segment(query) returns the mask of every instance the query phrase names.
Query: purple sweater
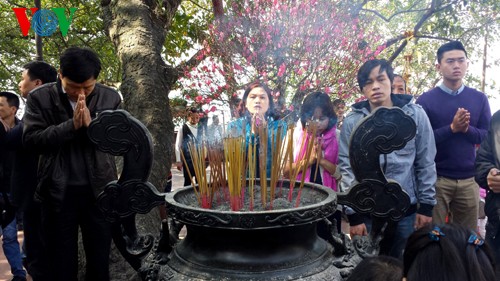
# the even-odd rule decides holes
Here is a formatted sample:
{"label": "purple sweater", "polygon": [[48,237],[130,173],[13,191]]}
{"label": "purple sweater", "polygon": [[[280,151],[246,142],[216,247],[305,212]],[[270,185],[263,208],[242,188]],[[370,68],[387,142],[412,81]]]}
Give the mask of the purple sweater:
{"label": "purple sweater", "polygon": [[[440,176],[455,179],[463,179],[473,177],[475,173],[474,166],[476,152],[475,145],[480,144],[487,133],[491,118],[491,114],[489,104],[486,95],[474,89],[467,87],[458,95],[453,96],[436,87],[420,96],[416,103],[421,105],[427,114],[432,126],[435,137],[437,152],[435,160],[437,173]],[[460,107],[464,108],[470,112],[470,124],[467,133],[453,133],[450,126],[457,110]]]}

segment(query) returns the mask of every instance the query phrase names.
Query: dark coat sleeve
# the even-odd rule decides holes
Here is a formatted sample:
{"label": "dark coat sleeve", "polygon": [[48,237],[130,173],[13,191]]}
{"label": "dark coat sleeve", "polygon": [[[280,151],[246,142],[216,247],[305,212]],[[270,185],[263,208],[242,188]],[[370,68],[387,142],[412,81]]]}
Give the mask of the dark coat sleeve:
{"label": "dark coat sleeve", "polygon": [[476,172],[475,179],[479,186],[489,189],[487,182],[487,176],[490,170],[495,167],[495,162],[492,144],[491,139],[491,133],[488,133],[486,137],[481,144],[476,156],[475,167]]}
{"label": "dark coat sleeve", "polygon": [[46,111],[51,111],[60,110],[56,107],[51,109],[42,102],[43,99],[49,99],[48,95],[37,94],[39,95],[29,94],[24,119],[24,125],[23,142],[25,146],[31,148],[40,153],[59,150],[61,146],[75,138],[77,134],[73,124],[73,119],[65,116],[64,120],[52,120],[60,115],[65,115],[58,112],[53,112],[49,113]]}
{"label": "dark coat sleeve", "polygon": [[475,179],[480,186],[489,190],[487,183],[487,178],[489,171],[493,168],[500,168],[500,163],[498,155],[500,155],[500,147],[497,147],[496,143],[499,143],[500,140],[495,140],[495,133],[500,131],[500,110],[493,115],[491,120],[490,127],[486,135],[481,144],[476,156],[475,167],[476,174]]}

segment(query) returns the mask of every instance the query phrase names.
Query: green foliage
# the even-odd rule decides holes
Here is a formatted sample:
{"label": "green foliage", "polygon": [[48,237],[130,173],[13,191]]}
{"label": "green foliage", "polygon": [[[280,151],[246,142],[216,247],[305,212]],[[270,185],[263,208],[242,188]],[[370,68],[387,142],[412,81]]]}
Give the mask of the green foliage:
{"label": "green foliage", "polygon": [[204,0],[200,0],[196,2],[188,1],[183,1],[174,17],[173,22],[167,33],[164,48],[165,60],[172,65],[177,65],[182,58],[187,58],[192,54],[194,49],[199,49],[205,39],[208,25],[213,19],[210,1]]}
{"label": "green foliage", "polygon": [[[463,1],[459,0],[426,1],[408,0],[362,1],[341,0],[329,2],[357,22],[357,28],[369,31],[383,38],[382,42],[375,40],[364,40],[372,51],[387,41],[386,49],[378,56],[385,58],[395,57],[393,64],[398,72],[403,72],[405,64],[404,55],[411,55],[409,86],[415,94],[432,87],[439,79],[439,75],[435,70],[435,52],[438,46],[447,40],[458,39],[465,44],[472,62],[480,64],[485,37],[489,39],[488,69],[499,64],[498,59],[491,59],[495,52],[492,43],[500,37],[500,0]],[[240,89],[249,80],[256,77],[264,77],[287,96],[285,100],[290,101],[308,81],[312,88],[323,89],[328,86],[331,91],[339,91],[339,77],[343,78],[342,90],[351,89],[352,100],[359,94],[356,90],[354,77],[341,68],[350,68],[352,74],[356,72],[357,64],[346,65],[341,61],[332,60],[330,65],[331,75],[321,74],[306,60],[311,57],[297,55],[308,53],[305,44],[292,44],[287,48],[277,46],[276,41],[267,42],[258,28],[250,30],[243,24],[252,22],[252,13],[256,11],[255,1],[243,1],[224,0],[226,16],[241,21],[242,25],[234,29],[233,48],[213,49],[208,52],[212,58],[200,64],[200,71],[212,70],[204,67],[215,61],[219,69],[225,70],[236,65],[248,71],[247,78],[228,76],[236,74],[231,71],[223,73],[228,79],[213,81],[210,86],[203,77],[191,77],[192,83],[178,84],[183,88],[194,85],[202,85],[198,90],[212,93],[211,97],[203,100],[210,101],[214,93],[219,93],[218,98],[228,102],[235,89]],[[58,57],[62,50],[73,45],[90,47],[98,53],[103,63],[103,69],[100,79],[113,84],[121,81],[121,63],[118,59],[115,48],[104,32],[99,1],[42,0],[42,8],[59,7],[78,7],[66,38],[58,31],[51,36],[42,38],[44,59],[57,67]],[[183,1],[174,17],[172,25],[168,27],[163,53],[164,60],[171,65],[176,65],[190,58],[196,51],[204,48],[213,38],[209,30],[214,21],[211,1],[207,0]],[[23,37],[11,7],[34,7],[33,0],[0,1],[0,89],[16,91],[22,65],[36,58],[34,31],[30,31],[29,36]],[[246,31],[247,40],[254,40],[253,45],[249,50],[268,63],[259,65],[255,59],[248,68],[246,64],[250,55],[244,55],[238,45]],[[273,18],[257,23],[261,26],[269,26],[288,13],[290,17],[289,26],[300,20],[303,16],[293,16],[287,10]],[[465,81],[471,86],[478,87],[482,78],[478,71],[470,71]],[[243,12],[238,16],[234,4],[247,3]],[[271,1],[263,11],[270,11],[273,3],[286,4],[295,1]],[[486,90],[498,89],[491,78],[487,83]],[[230,65],[224,65],[223,55],[232,59]],[[286,67],[282,76],[277,74],[284,62]],[[323,55],[319,52],[315,54],[324,61],[326,46]],[[194,100],[198,92],[189,97]],[[296,65],[294,59],[302,61]],[[399,48],[406,41],[406,47]],[[353,37],[347,33],[343,37]],[[333,43],[328,48],[335,48]]]}
{"label": "green foliage", "polygon": [[[42,9],[49,9],[53,7],[64,7],[68,9],[72,7],[77,8],[70,26],[67,36],[63,37],[59,29],[50,36],[42,37],[43,47],[43,59],[57,68],[58,64],[58,58],[61,52],[68,47],[73,46],[88,47],[97,52],[101,59],[103,67],[99,79],[107,83],[112,84],[121,80],[120,65],[113,45],[104,32],[103,23],[100,17],[100,7],[98,1],[72,1],[54,0],[52,1],[42,1]],[[27,37],[23,37],[16,18],[12,10],[13,6],[30,8],[34,6],[33,1],[19,0],[15,4],[0,2],[0,16],[2,20],[0,27],[0,33],[3,37],[0,41],[0,88],[17,92],[17,82],[20,78],[20,72],[22,65],[36,58],[35,33],[31,28]],[[31,12],[28,11],[28,18],[31,19]]]}
{"label": "green foliage", "polygon": [[[438,47],[449,40],[461,40],[465,45],[472,63],[480,65],[483,53],[485,36],[491,42],[498,41],[500,29],[500,2],[496,0],[464,1],[460,0],[426,1],[405,1],[391,0],[388,5],[386,1],[370,1],[361,9],[360,18],[367,28],[377,28],[388,42],[392,43],[380,56],[387,58],[392,57],[401,45],[406,42],[406,45],[395,59],[393,63],[397,72],[403,73],[405,66],[405,55],[412,55],[412,60],[408,68],[410,76],[409,86],[414,94],[419,94],[433,87],[440,80],[440,75],[435,70],[435,54]],[[482,73],[470,68],[469,75],[465,78],[467,85],[479,88]],[[498,66],[498,62],[490,59],[490,66]],[[487,84],[487,88],[493,88],[494,84],[491,79]],[[491,44],[489,51],[490,55],[495,52]],[[416,30],[416,23],[421,22],[420,26]]]}

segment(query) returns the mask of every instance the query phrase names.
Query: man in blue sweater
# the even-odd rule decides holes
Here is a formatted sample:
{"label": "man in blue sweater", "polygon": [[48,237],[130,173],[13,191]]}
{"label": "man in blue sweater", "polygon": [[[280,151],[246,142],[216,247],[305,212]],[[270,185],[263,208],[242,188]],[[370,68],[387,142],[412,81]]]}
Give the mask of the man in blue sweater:
{"label": "man in blue sweater", "polygon": [[433,223],[438,224],[445,223],[448,215],[448,222],[454,222],[476,230],[479,199],[479,187],[474,179],[475,172],[474,165],[476,153],[475,146],[480,143],[487,133],[491,117],[489,104],[485,94],[464,85],[463,80],[468,66],[467,53],[461,42],[453,41],[441,46],[437,52],[437,63],[436,67],[443,77],[442,83],[433,89],[424,93],[418,98],[417,103],[421,105],[427,113],[433,129],[437,148],[437,152],[435,160],[438,178],[436,184],[436,194],[437,204],[433,211]]}

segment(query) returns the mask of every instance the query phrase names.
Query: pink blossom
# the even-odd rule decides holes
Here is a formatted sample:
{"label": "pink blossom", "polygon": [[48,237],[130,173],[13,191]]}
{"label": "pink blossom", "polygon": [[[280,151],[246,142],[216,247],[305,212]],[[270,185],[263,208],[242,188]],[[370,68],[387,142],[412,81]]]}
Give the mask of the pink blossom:
{"label": "pink blossom", "polygon": [[211,112],[215,112],[217,109],[217,107],[216,106],[212,106],[210,109]]}
{"label": "pink blossom", "polygon": [[235,70],[242,71],[243,69],[239,64],[235,63],[233,63],[233,66]]}
{"label": "pink blossom", "polygon": [[286,70],[286,67],[285,62],[284,64],[283,62],[279,68],[278,73],[278,77],[282,77]]}

